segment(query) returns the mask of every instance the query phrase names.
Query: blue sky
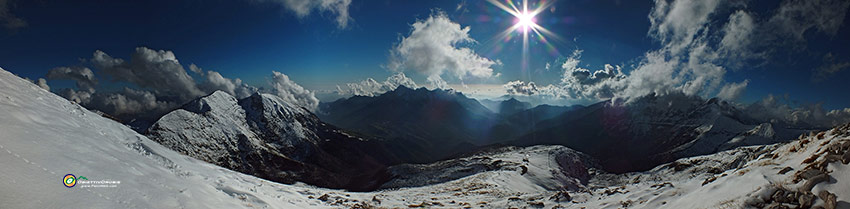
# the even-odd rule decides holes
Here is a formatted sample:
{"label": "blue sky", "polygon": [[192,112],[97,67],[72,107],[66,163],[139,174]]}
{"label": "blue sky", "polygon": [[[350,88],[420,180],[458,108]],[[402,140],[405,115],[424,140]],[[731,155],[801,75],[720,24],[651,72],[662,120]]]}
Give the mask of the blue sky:
{"label": "blue sky", "polygon": [[[100,50],[113,57],[128,60],[136,47],[171,51],[187,71],[190,64],[218,72],[226,78],[238,78],[253,86],[269,88],[272,71],[282,72],[296,83],[312,91],[333,91],[338,86],[371,78],[381,81],[400,70],[418,84],[427,86],[429,73],[406,66],[396,70],[389,66],[392,53],[413,31],[411,25],[442,13],[452,22],[469,28],[468,36],[476,42],[459,43],[454,47],[471,49],[475,55],[501,63],[490,66],[494,74],[487,76],[459,78],[448,73],[438,75],[452,86],[467,84],[505,91],[502,85],[511,81],[535,82],[539,87],[551,84],[560,91],[589,91],[584,93],[561,93],[574,98],[561,100],[563,104],[596,101],[610,97],[587,92],[609,87],[595,84],[608,82],[602,78],[574,87],[564,81],[565,69],[561,66],[571,58],[578,61],[578,67],[592,72],[603,69],[606,64],[620,67],[625,77],[640,68],[647,68],[647,52],[670,53],[666,48],[679,43],[670,38],[682,31],[652,31],[651,12],[665,2],[670,5],[678,5],[676,1],[558,0],[536,16],[536,23],[554,33],[546,44],[534,38],[529,44],[527,68],[522,66],[523,46],[519,32],[513,32],[514,38],[495,40],[496,35],[514,24],[514,17],[486,1],[441,0],[437,1],[351,1],[345,8],[349,18],[345,26],[341,27],[334,10],[312,9],[308,15],[300,16],[283,1],[30,1],[8,0],[0,13],[7,23],[12,19],[26,21],[24,26],[6,26],[0,34],[0,66],[23,77],[34,79],[45,77],[48,70],[63,66],[82,66],[91,68],[102,92],[135,85],[127,82],[112,82],[109,76],[90,62],[93,52]],[[850,60],[850,32],[847,26],[846,2],[822,0],[817,3],[840,5],[831,9],[833,16],[804,18],[787,15],[803,21],[786,23],[789,32],[757,28],[747,38],[760,44],[749,44],[745,51],[721,51],[720,41],[729,33],[724,30],[733,14],[742,10],[758,25],[768,25],[782,13],[783,6],[794,6],[796,1],[719,2],[705,22],[689,27],[708,32],[694,36],[706,43],[718,57],[706,61],[726,72],[709,78],[723,80],[695,92],[706,97],[713,97],[727,84],[746,82],[745,90],[733,98],[744,103],[756,102],[769,94],[784,96],[794,105],[822,103],[828,110],[848,107],[850,100],[845,90],[850,89],[850,73],[846,65]],[[699,68],[686,75],[672,87],[647,87],[651,93],[661,88],[683,88],[690,79],[699,80]],[[47,79],[51,89],[74,88],[73,80]],[[675,12],[668,12],[663,20],[655,26],[675,25]],[[667,58],[701,56],[692,51],[700,42],[689,42],[689,52]],[[760,55],[736,60],[726,58],[746,53]],[[619,91],[634,87],[633,81],[625,87],[610,87]],[[802,29],[802,39],[795,40],[795,29]],[[201,83],[201,75],[189,74]],[[675,80],[679,74],[677,70],[670,74]],[[580,56],[573,56],[576,50],[581,50]],[[531,0],[532,7],[541,2]],[[554,54],[547,44],[558,51]]]}

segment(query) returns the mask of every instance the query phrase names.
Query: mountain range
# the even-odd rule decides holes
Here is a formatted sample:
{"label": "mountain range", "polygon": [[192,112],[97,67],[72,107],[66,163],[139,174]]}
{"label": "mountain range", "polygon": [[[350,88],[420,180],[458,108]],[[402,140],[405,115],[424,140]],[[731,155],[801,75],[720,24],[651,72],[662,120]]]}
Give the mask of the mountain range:
{"label": "mountain range", "polygon": [[[161,118],[144,136],[124,125],[62,98],[6,71],[0,69],[0,111],[8,116],[0,118],[0,162],[5,167],[0,172],[8,180],[0,182],[0,207],[5,208],[120,208],[372,208],[376,207],[527,208],[746,208],[845,208],[850,206],[850,123],[822,131],[813,131],[789,138],[781,136],[800,131],[786,125],[755,120],[732,105],[715,99],[707,100],[684,96],[650,96],[629,104],[601,103],[566,111],[559,116],[541,120],[536,129],[525,135],[581,129],[568,122],[605,116],[586,127],[601,126],[602,130],[581,132],[599,134],[597,140],[608,143],[619,134],[635,134],[627,140],[647,139],[658,145],[670,156],[701,155],[676,159],[638,172],[610,172],[613,159],[600,158],[600,153],[579,144],[559,145],[506,146],[495,144],[429,163],[405,163],[392,155],[397,151],[382,147],[393,140],[357,137],[363,134],[341,129],[324,122],[307,110],[281,101],[275,95],[257,94],[239,100],[223,92],[216,92],[191,102]],[[58,183],[65,174],[75,174],[92,180],[120,181],[116,188],[65,187]],[[359,188],[371,191],[357,192],[319,187]],[[696,131],[695,137],[684,134],[663,138],[671,133],[686,133]],[[551,140],[570,143],[569,136]],[[641,144],[627,143],[611,146],[637,146]],[[276,169],[277,174],[259,168]]]}
{"label": "mountain range", "polygon": [[149,138],[174,150],[195,158],[234,170],[279,182],[287,183],[302,182],[329,188],[344,188],[352,190],[371,190],[378,186],[387,176],[382,175],[386,165],[396,163],[397,159],[381,145],[348,134],[344,131],[321,121],[306,109],[282,101],[279,97],[268,94],[255,93],[249,97],[238,100],[229,94],[221,91],[216,91],[209,95],[192,101],[165,115],[149,128],[146,134]]}

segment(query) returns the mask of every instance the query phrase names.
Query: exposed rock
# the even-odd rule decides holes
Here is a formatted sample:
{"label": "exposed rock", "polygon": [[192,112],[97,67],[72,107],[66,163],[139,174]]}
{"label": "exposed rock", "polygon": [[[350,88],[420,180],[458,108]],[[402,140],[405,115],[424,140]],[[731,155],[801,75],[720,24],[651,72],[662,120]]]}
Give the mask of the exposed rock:
{"label": "exposed rock", "polygon": [[804,185],[800,187],[800,191],[803,192],[810,192],[811,190],[816,184],[829,180],[829,176],[826,174],[822,173],[820,174],[815,176],[808,179]]}
{"label": "exposed rock", "polygon": [[541,208],[545,207],[545,204],[542,202],[529,202],[528,204],[532,207]]}
{"label": "exposed rock", "polygon": [[558,191],[556,194],[549,198],[549,199],[554,201],[557,202],[567,202],[572,200],[571,196],[565,191]]}
{"label": "exposed rock", "polygon": [[813,203],[815,198],[814,194],[810,193],[804,193],[799,195],[797,200],[800,208],[806,208],[810,207]]}
{"label": "exposed rock", "polygon": [[835,209],[837,205],[836,195],[824,190],[819,193],[818,196],[819,197],[824,201],[824,206],[822,206],[826,209]]}
{"label": "exposed rock", "polygon": [[702,184],[703,186],[716,180],[717,178],[717,176],[713,176],[705,180]]}
{"label": "exposed rock", "polygon": [[790,167],[786,167],[782,169],[778,172],[778,174],[782,174],[783,175],[788,172],[794,169]]}

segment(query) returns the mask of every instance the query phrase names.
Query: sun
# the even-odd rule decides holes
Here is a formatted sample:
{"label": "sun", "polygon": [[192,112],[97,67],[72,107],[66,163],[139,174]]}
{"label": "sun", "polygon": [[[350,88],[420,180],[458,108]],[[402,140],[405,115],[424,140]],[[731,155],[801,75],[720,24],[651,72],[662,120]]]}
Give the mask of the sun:
{"label": "sun", "polygon": [[[546,37],[550,37],[560,41],[560,37],[544,27],[538,24],[536,16],[550,8],[555,0],[537,0],[530,4],[528,0],[497,0],[486,0],[491,4],[514,17],[514,25],[499,33],[495,37],[496,40],[504,40],[504,44],[513,37],[512,34],[517,33],[521,35],[522,43],[522,53],[521,70],[525,71],[527,67],[529,51],[529,41],[530,37],[538,40],[534,44],[540,43],[552,54],[560,54],[554,46]],[[543,21],[547,23],[552,21]]]}
{"label": "sun", "polygon": [[534,14],[525,11],[521,13],[520,13],[516,16],[516,20],[517,24],[515,27],[519,29],[524,33],[528,33],[529,29],[532,28],[536,24],[534,18]]}

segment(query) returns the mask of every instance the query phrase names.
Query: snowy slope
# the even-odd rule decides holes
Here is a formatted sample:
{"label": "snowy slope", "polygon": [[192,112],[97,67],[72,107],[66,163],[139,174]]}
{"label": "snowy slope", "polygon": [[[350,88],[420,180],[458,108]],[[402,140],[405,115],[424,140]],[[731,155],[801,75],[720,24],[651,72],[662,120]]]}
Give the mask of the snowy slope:
{"label": "snowy slope", "polygon": [[[800,204],[801,197],[808,205],[823,206],[827,208],[850,208],[850,151],[850,124],[827,131],[813,134],[788,143],[741,147],[709,155],[680,159],[648,171],[622,174],[610,174],[596,169],[590,164],[583,164],[586,169],[569,169],[588,161],[568,148],[557,146],[536,146],[524,148],[509,148],[431,164],[397,166],[392,168],[394,173],[402,176],[384,186],[401,188],[365,193],[333,192],[319,194],[322,200],[336,206],[351,206],[355,203],[383,207],[492,208],[728,208],[763,208],[781,204],[792,209]],[[418,181],[433,181],[442,183],[413,187]],[[817,182],[812,174],[824,173],[823,182]],[[570,156],[571,161],[559,161],[554,156]],[[815,183],[810,191],[804,185],[810,181]],[[527,173],[522,174],[520,166],[527,166]],[[501,160],[489,169],[485,165]],[[584,176],[590,176],[587,181],[582,180]],[[556,172],[570,170],[579,172]]]}
{"label": "snowy slope", "polygon": [[[0,70],[0,143],[0,176],[5,177],[0,183],[0,208],[244,208],[253,207],[294,208],[320,206],[320,201],[308,198],[301,193],[309,188],[277,184],[212,165],[174,152],[116,122],[98,115],[36,86],[4,70]],[[79,185],[67,189],[61,182],[64,175],[69,173],[86,177],[90,180],[113,180],[122,182],[115,188],[83,188]]]}
{"label": "snowy slope", "polygon": [[307,110],[288,103],[275,95],[256,93],[249,97],[238,100],[226,92],[217,91],[209,95],[192,101],[160,118],[146,133],[149,138],[181,153],[218,165],[248,174],[283,183],[304,182],[313,185],[332,188],[344,188],[358,190],[370,190],[378,186],[379,182],[371,182],[373,177],[380,180],[385,161],[391,159],[377,153],[385,153],[381,147],[349,135],[344,132],[324,123]]}
{"label": "snowy slope", "polygon": [[[0,183],[0,208],[332,208],[367,207],[506,208],[731,208],[762,207],[781,202],[787,206],[800,203],[799,199],[810,200],[813,205],[850,209],[850,125],[808,135],[787,143],[742,147],[708,155],[680,159],[645,172],[610,174],[595,169],[593,161],[570,149],[560,146],[535,146],[523,148],[501,148],[434,164],[397,166],[391,169],[398,177],[386,185],[389,189],[372,192],[350,192],[312,187],[301,184],[284,185],[235,172],[182,155],[170,150],[118,123],[86,110],[5,71],[0,70],[0,164],[0,175],[6,177]],[[94,180],[121,180],[117,188],[65,188],[59,181],[68,172]],[[412,185],[410,180],[430,177],[437,180],[425,185]],[[768,127],[761,127],[752,134],[769,135]],[[805,193],[807,181],[811,187],[810,193]],[[464,167],[474,167],[467,172]]]}
{"label": "snowy slope", "polygon": [[[850,208],[850,142],[850,123],[831,130],[813,134],[791,142],[782,144],[743,147],[710,155],[680,159],[672,163],[663,165],[647,172],[631,173],[619,175],[597,175],[591,181],[590,187],[594,187],[591,197],[574,205],[579,207],[598,208],[620,208],[626,206],[633,208],[762,208],[781,203],[788,207],[793,208],[801,204],[801,196],[807,196],[810,202],[805,204],[824,206],[828,204],[826,200],[817,196],[825,190],[836,196],[830,204],[836,208]],[[824,182],[813,181],[810,173],[827,173]],[[812,189],[806,189],[803,185],[810,181],[816,183]]]}

